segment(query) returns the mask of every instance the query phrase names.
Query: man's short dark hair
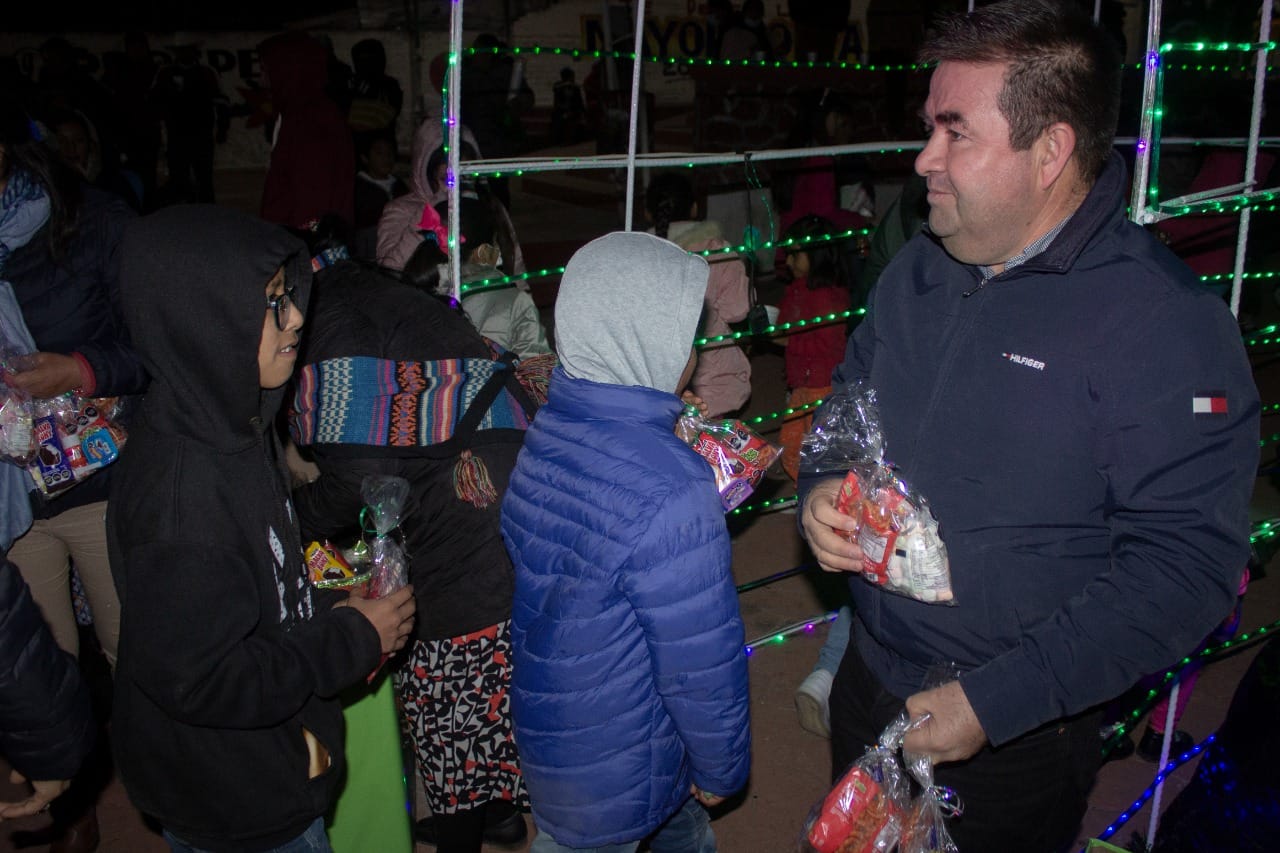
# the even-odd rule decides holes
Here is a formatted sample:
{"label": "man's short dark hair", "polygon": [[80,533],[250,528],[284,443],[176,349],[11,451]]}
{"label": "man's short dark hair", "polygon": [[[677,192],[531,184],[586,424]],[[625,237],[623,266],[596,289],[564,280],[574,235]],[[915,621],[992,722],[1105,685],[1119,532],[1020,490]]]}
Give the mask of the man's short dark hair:
{"label": "man's short dark hair", "polygon": [[1091,19],[1062,0],[1007,0],[980,8],[970,14],[945,17],[928,37],[920,55],[922,62],[1009,63],[997,105],[1010,126],[1010,146],[1015,150],[1027,150],[1049,125],[1061,121],[1072,127],[1076,135],[1075,154],[1082,178],[1091,184],[1099,175],[1113,147],[1120,97],[1120,61],[1111,38],[1093,23]]}

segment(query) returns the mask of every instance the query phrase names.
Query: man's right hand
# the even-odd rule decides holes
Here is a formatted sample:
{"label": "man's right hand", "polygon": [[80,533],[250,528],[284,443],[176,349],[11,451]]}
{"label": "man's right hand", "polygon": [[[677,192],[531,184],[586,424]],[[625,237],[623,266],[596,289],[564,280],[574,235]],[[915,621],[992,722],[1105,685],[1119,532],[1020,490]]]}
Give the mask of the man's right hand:
{"label": "man's right hand", "polygon": [[412,632],[416,603],[411,586],[407,586],[381,599],[368,599],[352,594],[344,604],[358,610],[373,626],[378,633],[382,653],[388,655],[393,654],[403,648]]}
{"label": "man's right hand", "polygon": [[839,512],[834,505],[841,486],[841,480],[834,478],[818,483],[809,491],[801,511],[801,522],[805,537],[821,568],[829,572],[862,572],[862,550],[836,531],[855,531],[858,527],[857,519]]}

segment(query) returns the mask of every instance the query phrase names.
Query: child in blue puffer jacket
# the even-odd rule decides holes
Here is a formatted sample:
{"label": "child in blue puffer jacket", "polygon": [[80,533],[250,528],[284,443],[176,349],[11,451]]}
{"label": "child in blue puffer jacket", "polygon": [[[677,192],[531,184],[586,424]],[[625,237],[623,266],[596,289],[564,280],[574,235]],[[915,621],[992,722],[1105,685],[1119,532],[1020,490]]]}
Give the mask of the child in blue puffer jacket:
{"label": "child in blue puffer jacket", "polygon": [[[697,361],[690,351],[710,272],[705,261],[666,240],[644,233],[612,233],[583,246],[566,266],[556,306],[556,340],[561,366],[553,372],[548,399],[527,434],[503,504],[502,530],[514,564],[512,715],[538,835],[531,853],[589,850],[628,853],[649,837],[655,849],[716,850],[705,808],[738,791],[748,779],[750,742],[744,634],[730,568],[730,542],[710,467],[673,434],[683,390]],[[639,309],[635,293],[650,295]]]}

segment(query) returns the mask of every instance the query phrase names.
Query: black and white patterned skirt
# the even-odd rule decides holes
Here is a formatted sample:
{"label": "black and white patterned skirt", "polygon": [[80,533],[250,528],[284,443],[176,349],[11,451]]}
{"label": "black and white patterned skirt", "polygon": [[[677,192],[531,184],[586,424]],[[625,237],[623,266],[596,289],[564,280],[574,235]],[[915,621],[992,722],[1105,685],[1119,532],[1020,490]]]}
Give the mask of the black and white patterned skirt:
{"label": "black and white patterned skirt", "polygon": [[511,727],[509,690],[511,671],[510,622],[505,621],[473,633],[444,640],[415,640],[400,674],[402,700],[427,801],[435,814],[450,814],[496,800],[507,800],[523,810],[528,804]]}

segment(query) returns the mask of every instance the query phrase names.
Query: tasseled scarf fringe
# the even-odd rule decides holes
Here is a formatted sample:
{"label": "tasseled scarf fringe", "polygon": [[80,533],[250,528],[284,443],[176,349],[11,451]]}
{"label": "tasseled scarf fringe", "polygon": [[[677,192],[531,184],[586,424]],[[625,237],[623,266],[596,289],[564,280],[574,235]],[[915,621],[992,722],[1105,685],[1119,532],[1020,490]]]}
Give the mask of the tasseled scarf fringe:
{"label": "tasseled scarf fringe", "polygon": [[484,462],[469,450],[464,450],[460,455],[453,472],[453,482],[456,496],[479,509],[484,509],[496,501],[498,495]]}
{"label": "tasseled scarf fringe", "polygon": [[516,376],[521,385],[538,406],[544,405],[547,400],[550,379],[553,369],[559,362],[554,352],[525,358],[516,365]]}

